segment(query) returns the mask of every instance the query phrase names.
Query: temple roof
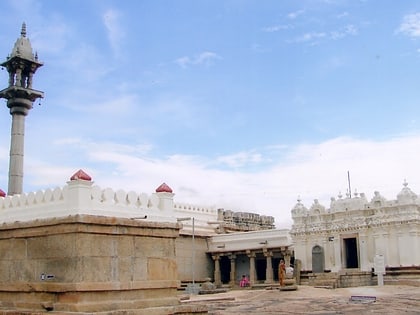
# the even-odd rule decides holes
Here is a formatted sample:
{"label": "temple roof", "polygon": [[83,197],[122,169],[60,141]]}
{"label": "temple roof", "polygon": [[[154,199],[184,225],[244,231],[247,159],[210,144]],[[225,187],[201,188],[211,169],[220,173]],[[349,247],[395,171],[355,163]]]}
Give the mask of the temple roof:
{"label": "temple roof", "polygon": [[37,59],[33,54],[33,53],[30,41],[26,36],[26,25],[24,22],[22,25],[21,33],[21,37],[17,39],[17,40],[13,48],[10,58],[17,57],[21,57],[21,58],[29,60],[34,61]]}
{"label": "temple roof", "polygon": [[156,190],[157,193],[162,192],[172,193],[173,192],[171,188],[165,183],[162,183]]}
{"label": "temple roof", "polygon": [[71,176],[70,180],[83,180],[90,181],[93,179],[90,176],[81,169],[79,170]]}
{"label": "temple roof", "polygon": [[408,201],[413,201],[417,198],[417,194],[414,193],[408,186],[408,184],[406,180],[405,180],[403,184],[404,187],[402,188],[401,192],[397,195],[397,199],[399,202]]}

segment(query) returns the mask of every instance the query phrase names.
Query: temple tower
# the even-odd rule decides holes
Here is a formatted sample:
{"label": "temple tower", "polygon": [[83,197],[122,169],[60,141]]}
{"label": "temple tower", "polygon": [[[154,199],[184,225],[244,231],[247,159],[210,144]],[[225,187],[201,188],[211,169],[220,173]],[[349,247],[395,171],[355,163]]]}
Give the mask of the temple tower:
{"label": "temple tower", "polygon": [[9,87],[0,91],[0,98],[5,98],[12,118],[10,154],[9,170],[8,195],[21,194],[23,189],[23,171],[24,147],[25,117],[33,106],[33,102],[38,98],[43,98],[43,92],[32,89],[33,76],[38,68],[44,64],[38,61],[38,56],[33,54],[32,48],[29,40],[26,36],[26,26],[23,22],[21,32],[21,37],[17,39],[12,51],[5,62],[0,65],[6,68],[9,74]]}

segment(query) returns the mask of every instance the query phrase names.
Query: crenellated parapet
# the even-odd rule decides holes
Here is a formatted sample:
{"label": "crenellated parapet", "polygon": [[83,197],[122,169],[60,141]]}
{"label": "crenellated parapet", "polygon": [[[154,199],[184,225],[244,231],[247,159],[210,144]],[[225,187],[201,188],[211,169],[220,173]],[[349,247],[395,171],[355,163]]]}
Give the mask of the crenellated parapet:
{"label": "crenellated parapet", "polygon": [[374,227],[385,227],[397,224],[419,224],[420,220],[420,201],[417,195],[408,188],[408,184],[404,181],[404,187],[395,200],[388,200],[381,195],[377,190],[372,198],[369,202],[364,194],[355,193],[353,197],[348,196],[345,198],[339,194],[338,199],[332,198],[329,209],[322,205],[316,199],[309,209],[302,204],[300,198],[291,212],[294,223],[291,230],[291,235],[301,235],[309,233],[326,233],[346,231],[355,231],[362,230]]}
{"label": "crenellated parapet", "polygon": [[89,175],[79,169],[70,179],[65,186],[33,192],[11,195],[0,194],[0,223],[62,217],[80,214],[138,219],[145,219],[155,221],[176,222],[176,218],[184,216],[196,217],[198,222],[202,222],[208,225],[206,221],[215,221],[217,217],[217,211],[213,209],[188,205],[174,204],[173,199],[174,194],[166,190],[161,190],[161,185],[155,192],[150,194],[131,191],[117,190],[109,188],[102,188],[94,184]]}

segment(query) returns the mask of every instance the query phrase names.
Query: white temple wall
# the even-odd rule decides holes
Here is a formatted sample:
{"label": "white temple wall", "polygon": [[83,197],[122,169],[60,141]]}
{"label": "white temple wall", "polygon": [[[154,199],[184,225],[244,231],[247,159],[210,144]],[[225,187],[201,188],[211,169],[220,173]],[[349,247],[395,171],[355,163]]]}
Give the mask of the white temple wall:
{"label": "white temple wall", "polygon": [[341,268],[341,263],[342,259],[341,254],[341,241],[339,236],[335,236],[333,241],[334,251],[334,260],[335,262],[332,268],[330,269],[334,272],[338,272]]}
{"label": "white temple wall", "polygon": [[369,238],[364,231],[363,233],[359,233],[359,259],[360,267],[361,271],[370,271],[371,269],[371,264],[369,258]]}
{"label": "white temple wall", "polygon": [[411,253],[413,256],[414,261],[419,262],[420,264],[420,232],[417,228],[416,230],[416,226],[412,225],[410,228],[409,234],[410,236],[410,241],[411,241],[413,245],[413,249],[411,252]]}
{"label": "white temple wall", "polygon": [[302,270],[306,270],[308,269],[306,256],[307,245],[306,247],[306,242],[304,239],[300,238],[296,238],[295,240],[294,247],[294,256],[299,258],[301,261],[301,266]]}
{"label": "white temple wall", "polygon": [[331,198],[331,207],[328,209],[315,200],[312,206],[308,209],[299,201],[291,211],[294,223],[291,230],[291,234],[295,244],[295,258],[302,260],[302,269],[309,271],[313,270],[312,261],[312,249],[316,244],[324,248],[325,262],[325,269],[337,272],[346,269],[356,269],[369,272],[374,266],[374,259],[376,255],[384,255],[385,267],[403,267],[420,266],[420,198],[408,188],[408,184],[404,182],[402,191],[397,195],[397,199],[388,201],[377,192],[369,203],[364,194],[356,194],[352,197],[343,198],[339,195],[339,199]]}
{"label": "white temple wall", "polygon": [[[399,232],[394,229],[390,228],[388,233],[387,236],[388,244],[387,249],[388,261],[389,265],[393,266],[397,266],[401,265],[401,254],[404,249],[399,246],[399,235],[398,237]],[[403,232],[404,235],[407,232]]]}

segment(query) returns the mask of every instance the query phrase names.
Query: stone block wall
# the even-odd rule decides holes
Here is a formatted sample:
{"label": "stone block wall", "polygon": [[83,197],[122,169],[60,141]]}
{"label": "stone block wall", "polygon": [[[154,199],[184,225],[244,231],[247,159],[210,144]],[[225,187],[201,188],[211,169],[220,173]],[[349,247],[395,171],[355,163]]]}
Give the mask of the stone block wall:
{"label": "stone block wall", "polygon": [[[28,309],[34,311],[53,310],[63,312],[119,312],[123,310],[138,310],[132,314],[141,314],[140,310],[150,314],[179,314],[176,309],[181,307],[177,298],[178,276],[175,249],[175,241],[178,236],[178,225],[174,223],[163,223],[98,216],[78,215],[64,218],[39,220],[29,222],[4,224],[0,226],[0,309]],[[151,310],[165,309],[160,313]]]}
{"label": "stone block wall", "polygon": [[[214,271],[213,268],[213,262],[208,252],[207,238],[205,237],[196,236],[194,242],[194,277],[196,282],[205,282],[207,278],[213,278]],[[179,280],[185,283],[192,282],[192,240],[191,236],[184,236],[182,235],[176,239],[176,257],[178,268],[178,276]]]}
{"label": "stone block wall", "polygon": [[350,287],[369,286],[376,285],[377,283],[376,279],[374,279],[373,274],[370,272],[358,272],[354,271],[356,272],[351,272],[340,274],[339,279],[339,287],[344,288]]}

